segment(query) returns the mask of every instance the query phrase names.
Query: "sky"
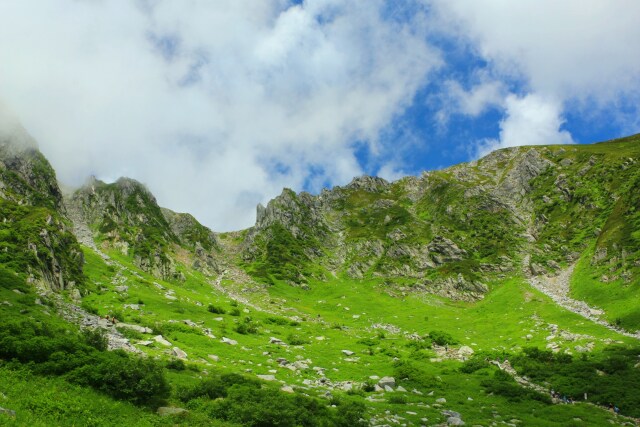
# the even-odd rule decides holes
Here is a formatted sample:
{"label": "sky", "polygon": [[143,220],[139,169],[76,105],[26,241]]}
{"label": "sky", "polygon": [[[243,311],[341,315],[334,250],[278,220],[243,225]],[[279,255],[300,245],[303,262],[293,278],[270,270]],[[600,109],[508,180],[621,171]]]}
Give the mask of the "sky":
{"label": "sky", "polygon": [[161,206],[191,214],[216,232],[246,228],[254,224],[257,203],[265,204],[285,187],[315,194],[323,188],[347,184],[353,177],[368,173],[391,180],[476,159],[498,148],[526,145],[590,143],[640,132],[640,3],[636,0],[297,0],[0,0],[0,110],[17,117],[55,168],[61,184],[79,187],[91,175],[110,183],[122,175],[139,180],[151,190]]}

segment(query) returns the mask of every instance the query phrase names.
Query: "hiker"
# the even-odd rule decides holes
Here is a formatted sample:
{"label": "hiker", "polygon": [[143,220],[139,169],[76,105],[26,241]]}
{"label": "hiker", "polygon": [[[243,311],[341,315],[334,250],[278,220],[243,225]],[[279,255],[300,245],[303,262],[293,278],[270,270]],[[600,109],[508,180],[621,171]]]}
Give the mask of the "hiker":
{"label": "hiker", "polygon": [[608,407],[610,412],[612,412],[613,414],[614,410],[614,406],[611,402]]}

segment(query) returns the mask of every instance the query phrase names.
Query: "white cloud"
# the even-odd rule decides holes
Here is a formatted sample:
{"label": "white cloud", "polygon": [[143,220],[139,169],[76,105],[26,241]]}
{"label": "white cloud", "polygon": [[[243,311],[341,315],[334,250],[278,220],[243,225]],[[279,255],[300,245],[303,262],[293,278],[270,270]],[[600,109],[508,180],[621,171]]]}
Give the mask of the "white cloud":
{"label": "white cloud", "polygon": [[489,0],[478,2],[459,0],[434,0],[442,19],[443,24],[471,42],[482,57],[491,62],[491,66],[504,74],[521,75],[527,79],[533,90],[561,97],[575,97],[594,96],[600,99],[609,99],[617,96],[631,85],[637,86],[640,75],[640,57],[635,50],[640,42],[640,27],[636,24],[640,13],[640,2],[633,0],[610,1],[606,0],[525,0],[517,1]]}
{"label": "white cloud", "polygon": [[386,1],[308,0],[297,6],[283,0],[158,1],[77,1],[41,2],[34,0],[6,0],[0,3],[0,98],[10,105],[37,140],[64,183],[80,184],[89,173],[105,179],[125,175],[144,181],[164,206],[190,212],[217,231],[252,225],[255,205],[279,194],[283,186],[301,189],[311,169],[322,172],[316,181],[343,184],[362,171],[353,151],[355,140],[377,145],[379,133],[410,103],[413,96],[441,61],[438,53],[427,45],[424,16],[417,12],[401,22],[383,17]]}
{"label": "white cloud", "polygon": [[575,143],[568,132],[560,129],[563,123],[561,115],[561,105],[556,101],[544,98],[536,94],[530,94],[520,98],[514,95],[509,95],[505,101],[506,117],[500,123],[500,132],[499,139],[492,139],[482,142],[477,148],[476,154],[481,157],[496,149],[515,146],[557,144],[570,144]]}
{"label": "white cloud", "polygon": [[465,90],[459,82],[454,80],[448,80],[443,84],[444,88],[443,92],[441,96],[443,105],[436,115],[436,119],[441,126],[446,126],[451,115],[456,114],[461,114],[472,117],[477,117],[490,108],[498,108],[503,106],[506,92],[506,88],[502,82],[495,80],[490,80],[482,81],[472,86],[469,90]]}
{"label": "white cloud", "polygon": [[[633,0],[608,1],[604,0],[524,0],[514,1],[494,0],[476,1],[454,0],[433,0],[427,2],[433,5],[437,16],[434,20],[441,32],[469,46],[486,64],[483,69],[496,79],[508,82],[519,81],[523,83],[525,96],[519,99],[509,94],[504,105],[506,117],[501,126],[502,132],[497,146],[528,144],[530,139],[564,142],[571,136],[557,130],[568,105],[572,112],[587,116],[600,112],[620,111],[619,104],[624,102],[628,113],[617,113],[620,127],[630,132],[638,131],[637,114],[640,110],[640,56],[637,51],[640,41],[640,27],[637,23],[640,12],[640,2]],[[454,106],[463,111],[459,99],[473,101],[473,91],[461,93],[455,85],[450,88]],[[467,110],[473,115],[475,104],[471,103]],[[526,128],[532,136],[528,138],[521,130]]]}

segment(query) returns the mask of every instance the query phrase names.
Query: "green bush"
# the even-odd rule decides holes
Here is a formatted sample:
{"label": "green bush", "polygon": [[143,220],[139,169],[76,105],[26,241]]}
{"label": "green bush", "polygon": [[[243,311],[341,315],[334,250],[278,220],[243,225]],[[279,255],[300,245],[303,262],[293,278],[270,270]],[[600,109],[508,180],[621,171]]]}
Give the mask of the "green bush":
{"label": "green bush", "polygon": [[288,344],[296,346],[297,345],[304,345],[309,343],[310,341],[307,339],[297,334],[292,333],[288,335],[287,340]]}
{"label": "green bush", "polygon": [[108,348],[108,340],[103,330],[97,328],[95,329],[84,329],[82,333],[86,344],[98,350],[102,351],[106,351]]}
{"label": "green bush", "polygon": [[526,400],[531,400],[540,401],[546,403],[551,403],[551,399],[548,395],[542,394],[527,388],[521,386],[507,373],[498,369],[494,374],[492,378],[484,380],[481,383],[487,393],[492,393],[504,397],[508,400],[514,402],[518,402]]}
{"label": "green bush", "polygon": [[183,371],[186,369],[186,365],[183,360],[179,359],[172,359],[168,361],[167,360],[166,365],[165,365],[167,369],[170,369],[176,371]]}
{"label": "green bush", "polygon": [[221,307],[213,305],[214,304],[209,304],[208,307],[208,311],[215,314],[226,314],[226,310],[225,310]]}
{"label": "green bush", "polygon": [[397,394],[393,394],[388,398],[388,402],[392,404],[406,404],[407,402],[406,396],[402,394],[396,393]]}
{"label": "green bush", "polygon": [[421,387],[422,388],[429,388],[436,385],[436,380],[416,364],[408,361],[397,361],[394,366],[394,377],[404,379]]}
{"label": "green bush", "polygon": [[458,369],[463,373],[469,374],[473,373],[481,369],[489,367],[490,365],[483,357],[479,356],[478,357],[474,357],[464,362],[462,366]]}
{"label": "green bush", "polygon": [[245,335],[250,334],[258,334],[258,324],[252,321],[251,317],[246,317],[233,329],[238,333]]}
{"label": "green bush", "polygon": [[284,326],[288,325],[290,321],[287,319],[281,317],[271,316],[266,319],[267,324],[268,323],[283,326]]}
{"label": "green bush", "polygon": [[619,408],[622,414],[636,417],[640,416],[640,395],[637,390],[640,379],[640,370],[635,368],[640,352],[639,346],[629,348],[614,346],[606,348],[600,355],[585,355],[575,358],[565,354],[555,354],[551,352],[534,348],[525,348],[521,354],[510,358],[512,364],[519,373],[526,376],[536,383],[546,383],[559,393],[575,400],[581,400],[586,392],[589,397],[589,401],[606,405],[613,401]]}
{"label": "green bush", "polygon": [[429,333],[429,338],[436,344],[440,346],[451,345],[458,344],[458,341],[449,334],[443,331],[435,330]]}
{"label": "green bush", "polygon": [[0,324],[0,359],[13,360],[29,367],[35,374],[62,375],[69,381],[94,388],[117,399],[125,400],[141,405],[155,405],[169,396],[170,388],[163,374],[162,368],[155,361],[137,358],[120,351],[104,351],[106,341],[99,331],[86,331],[82,333],[69,333],[62,328],[36,322],[32,320],[24,319],[4,322]]}

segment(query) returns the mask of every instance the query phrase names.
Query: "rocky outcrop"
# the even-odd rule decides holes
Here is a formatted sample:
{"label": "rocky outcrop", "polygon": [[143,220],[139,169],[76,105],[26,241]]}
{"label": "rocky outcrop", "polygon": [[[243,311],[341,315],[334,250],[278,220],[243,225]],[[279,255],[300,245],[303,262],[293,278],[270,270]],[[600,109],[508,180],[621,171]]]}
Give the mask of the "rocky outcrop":
{"label": "rocky outcrop", "polygon": [[181,241],[172,229],[157,203],[155,198],[143,184],[128,178],[121,178],[111,185],[91,177],[84,186],[65,198],[65,202],[74,222],[74,228],[84,240],[88,240],[87,229],[92,231],[91,239],[109,247],[120,251],[124,254],[133,256],[134,263],[142,269],[160,278],[171,280],[180,280],[180,275],[176,270],[175,262],[168,252],[172,244],[177,244]]}
{"label": "rocky outcrop", "polygon": [[30,274],[30,280],[40,282],[51,290],[60,290],[73,288],[85,281],[82,273],[83,255],[68,223],[65,219],[61,192],[56,179],[55,173],[46,159],[38,150],[35,142],[18,123],[8,124],[2,121],[6,119],[0,115],[0,202],[0,230],[4,231],[0,238],[0,261],[10,261],[16,264],[22,271]]}
{"label": "rocky outcrop", "polygon": [[191,215],[187,213],[177,213],[165,208],[161,208],[161,212],[167,221],[172,231],[177,237],[182,245],[193,249],[200,248],[207,251],[211,251],[220,247],[215,234],[209,229],[201,224]]}

